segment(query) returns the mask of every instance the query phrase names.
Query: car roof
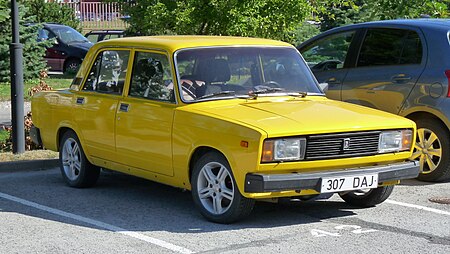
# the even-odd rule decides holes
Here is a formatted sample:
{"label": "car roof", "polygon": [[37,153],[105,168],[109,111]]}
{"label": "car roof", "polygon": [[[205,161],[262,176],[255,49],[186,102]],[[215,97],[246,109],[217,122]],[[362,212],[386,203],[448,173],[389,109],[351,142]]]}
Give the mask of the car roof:
{"label": "car roof", "polygon": [[415,27],[422,28],[426,28],[432,30],[442,30],[446,31],[450,30],[450,19],[442,19],[424,18],[419,19],[402,19],[390,20],[374,21],[355,24],[346,25],[328,30],[313,37],[303,42],[296,48],[301,49],[317,39],[323,38],[331,34],[357,29],[373,27],[379,28],[386,27],[393,28],[405,26]]}
{"label": "car roof", "polygon": [[124,30],[93,30],[87,33],[88,34],[101,34],[105,33],[116,34],[121,34],[125,32]]}
{"label": "car roof", "polygon": [[120,46],[127,47],[133,47],[154,48],[167,50],[172,52],[183,48],[204,47],[221,46],[234,46],[238,45],[243,46],[249,45],[260,46],[287,46],[292,47],[292,45],[284,42],[273,40],[256,38],[242,37],[214,36],[194,36],[176,35],[174,36],[151,36],[129,37],[108,40],[100,42],[94,45],[94,48],[107,47],[109,46],[114,47]]}
{"label": "car roof", "polygon": [[49,28],[54,27],[67,27],[69,26],[57,23],[43,23],[41,24],[45,27],[51,27]]}
{"label": "car roof", "polygon": [[359,28],[375,26],[395,25],[404,26],[412,26],[426,28],[446,28],[450,29],[450,19],[441,19],[423,18],[421,19],[405,19],[387,20],[367,22],[349,25],[344,26],[336,28],[329,30],[330,32],[332,31],[345,30]]}

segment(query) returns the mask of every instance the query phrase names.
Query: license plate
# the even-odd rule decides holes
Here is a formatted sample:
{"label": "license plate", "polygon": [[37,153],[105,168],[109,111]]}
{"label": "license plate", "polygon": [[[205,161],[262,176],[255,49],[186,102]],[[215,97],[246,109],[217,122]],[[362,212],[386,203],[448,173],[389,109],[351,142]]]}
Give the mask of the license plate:
{"label": "license plate", "polygon": [[360,189],[373,188],[378,188],[378,174],[370,174],[368,175],[337,177],[322,178],[321,193],[325,193],[345,191],[356,190]]}

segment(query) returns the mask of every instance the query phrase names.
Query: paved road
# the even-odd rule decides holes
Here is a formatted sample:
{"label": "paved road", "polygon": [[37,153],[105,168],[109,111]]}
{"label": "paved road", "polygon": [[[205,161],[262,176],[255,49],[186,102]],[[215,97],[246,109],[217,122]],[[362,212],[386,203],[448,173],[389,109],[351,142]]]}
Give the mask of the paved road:
{"label": "paved road", "polygon": [[[0,101],[0,126],[3,125],[11,125],[11,102],[9,101]],[[24,112],[25,116],[30,110],[31,112],[31,103],[29,102],[25,102],[24,105]]]}
{"label": "paved road", "polygon": [[370,253],[450,253],[450,205],[433,203],[427,200],[432,197],[450,197],[450,183],[428,184],[410,180],[397,187],[388,201],[374,208],[366,209],[356,209],[348,206],[337,197],[325,201],[303,202],[292,202],[285,204],[258,203],[249,219],[230,225],[219,225],[205,221],[195,209],[189,193],[177,189],[128,176],[114,173],[103,173],[96,187],[88,189],[75,189],[65,186],[57,168],[51,170],[11,173],[0,173],[0,253],[198,253]]}

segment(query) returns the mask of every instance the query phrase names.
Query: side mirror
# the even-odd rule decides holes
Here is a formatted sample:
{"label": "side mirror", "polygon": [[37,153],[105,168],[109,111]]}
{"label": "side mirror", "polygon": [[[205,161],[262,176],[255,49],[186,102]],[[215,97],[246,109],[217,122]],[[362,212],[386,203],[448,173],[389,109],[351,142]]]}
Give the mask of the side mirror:
{"label": "side mirror", "polygon": [[320,83],[318,84],[321,90],[325,93],[326,93],[329,87],[329,84],[327,83]]}
{"label": "side mirror", "polygon": [[59,43],[57,38],[52,38],[51,40],[53,45],[58,45]]}

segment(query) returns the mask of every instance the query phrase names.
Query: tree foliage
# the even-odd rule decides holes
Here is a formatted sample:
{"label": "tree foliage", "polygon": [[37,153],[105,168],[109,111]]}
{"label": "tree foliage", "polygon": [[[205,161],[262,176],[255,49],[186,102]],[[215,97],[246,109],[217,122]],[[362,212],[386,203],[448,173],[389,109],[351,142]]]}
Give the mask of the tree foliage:
{"label": "tree foliage", "polygon": [[72,27],[76,29],[81,29],[80,25],[80,21],[76,18],[74,10],[70,7],[66,5],[60,5],[55,2],[47,2],[44,0],[28,0],[23,2],[27,8],[26,16],[32,16],[37,23],[51,22],[66,25]]}
{"label": "tree foliage", "polygon": [[[39,77],[39,72],[45,68],[46,64],[43,58],[45,54],[45,49],[46,43],[37,41],[38,26],[27,26],[26,24],[34,22],[33,17],[25,15],[26,9],[24,5],[19,5],[20,26],[19,30],[20,36],[20,41],[23,46],[23,64],[24,69],[23,71],[25,80]],[[0,0],[0,82],[6,82],[10,81],[10,53],[9,46],[12,41],[11,13],[10,0]]]}
{"label": "tree foliage", "polygon": [[439,18],[444,18],[449,17],[450,0],[317,0],[312,2],[314,9],[316,19],[321,23],[321,31],[348,24],[379,20],[396,19],[403,18],[407,19],[424,17]]}
{"label": "tree foliage", "polygon": [[128,21],[130,25],[129,30],[131,34],[151,35],[172,34],[222,35],[260,37],[278,39],[293,42],[295,35],[295,31],[299,24],[312,15],[312,8],[307,0],[229,0],[225,1],[221,0],[137,0],[131,5],[125,5],[124,12],[131,16]]}

